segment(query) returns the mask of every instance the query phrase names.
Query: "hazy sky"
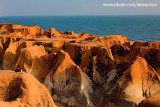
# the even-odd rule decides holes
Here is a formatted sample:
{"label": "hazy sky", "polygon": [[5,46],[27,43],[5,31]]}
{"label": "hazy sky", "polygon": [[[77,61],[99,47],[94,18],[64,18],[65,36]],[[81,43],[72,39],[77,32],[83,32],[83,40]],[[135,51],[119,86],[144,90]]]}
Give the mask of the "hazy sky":
{"label": "hazy sky", "polygon": [[[134,14],[132,15],[138,14],[136,15],[143,14],[160,14],[160,0],[0,0],[0,16],[45,16],[64,15],[127,15]],[[103,3],[150,3],[157,3],[158,6],[156,7],[136,7],[138,8],[132,7],[103,7]]]}

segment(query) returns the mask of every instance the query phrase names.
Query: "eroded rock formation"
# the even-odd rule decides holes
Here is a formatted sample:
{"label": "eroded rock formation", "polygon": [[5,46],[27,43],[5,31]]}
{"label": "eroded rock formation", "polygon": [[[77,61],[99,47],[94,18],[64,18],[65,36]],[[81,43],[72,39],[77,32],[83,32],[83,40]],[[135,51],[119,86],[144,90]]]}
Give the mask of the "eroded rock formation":
{"label": "eroded rock formation", "polygon": [[138,107],[159,107],[160,105],[160,101],[159,97],[160,99],[160,94],[157,94],[153,95],[148,98],[144,100],[139,103]]}
{"label": "eroded rock formation", "polygon": [[31,74],[25,73],[22,74],[18,72],[19,73],[13,72],[15,71],[4,70],[0,70],[0,105],[3,107],[20,107],[18,106],[25,107],[23,106],[32,107],[37,107],[41,106],[46,107],[55,107],[55,105],[49,92],[46,87],[35,79]]}
{"label": "eroded rock formation", "polygon": [[144,99],[152,95],[159,93],[160,89],[160,78],[158,74],[156,72],[143,58],[137,57],[134,63],[125,71],[123,75],[117,82],[119,87],[123,90],[124,94],[124,99],[128,100],[126,101],[131,101],[137,103],[137,104]]}
{"label": "eroded rock formation", "polygon": [[[14,70],[19,73],[9,71],[4,71],[0,73],[1,78],[0,85],[0,104],[8,106],[18,106],[16,105],[29,106],[39,104],[46,107],[54,105],[53,101],[48,103],[47,101],[53,100],[58,107],[73,106],[87,106],[92,107],[94,106],[99,107],[108,106],[112,107],[137,106],[139,103],[139,106],[159,106],[159,98],[158,98],[160,91],[160,42],[146,42],[138,41],[133,43],[120,35],[111,35],[103,37],[85,33],[79,33],[77,36],[73,31],[65,32],[58,32],[55,28],[51,28],[47,31],[43,31],[39,26],[25,26],[13,24],[0,24],[0,69],[7,70]],[[9,87],[6,89],[11,90],[9,84],[19,87],[16,91],[13,87],[13,98],[4,87]],[[48,95],[44,88],[39,85],[38,81],[45,85],[49,91],[52,97],[52,100]],[[25,81],[33,82],[29,85],[36,84],[35,89],[31,85],[30,89],[28,83]],[[38,94],[31,96],[31,90],[36,91],[36,89]],[[20,78],[16,84],[11,82],[18,78]],[[17,90],[26,93],[25,95],[23,93],[19,94]],[[33,97],[38,100],[31,101]],[[37,79],[32,79],[31,74]],[[21,70],[24,74],[19,74]],[[28,77],[32,80],[26,78]],[[6,80],[6,85],[4,84]],[[25,96],[29,94],[29,96]]]}
{"label": "eroded rock formation", "polygon": [[93,105],[93,101],[92,103],[93,97],[92,83],[90,80],[87,76],[87,75],[82,72],[80,68],[76,65],[74,63],[70,58],[68,54],[69,53],[63,52],[65,51],[60,50],[55,57],[56,59],[53,64],[54,66],[50,73],[47,76],[44,82],[44,84],[49,90],[52,96],[54,101],[57,102],[61,103],[68,106],[88,106],[92,107]]}

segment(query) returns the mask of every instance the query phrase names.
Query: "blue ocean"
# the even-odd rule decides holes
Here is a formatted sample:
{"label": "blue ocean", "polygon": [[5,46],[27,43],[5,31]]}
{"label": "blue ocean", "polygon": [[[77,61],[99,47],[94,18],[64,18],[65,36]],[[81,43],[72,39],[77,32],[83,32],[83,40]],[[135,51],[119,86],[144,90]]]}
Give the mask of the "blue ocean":
{"label": "blue ocean", "polygon": [[4,17],[0,17],[0,23],[8,23],[26,25],[38,25],[44,30],[49,30],[49,28],[56,28],[58,32],[59,31],[74,31],[76,34],[81,33],[88,33],[97,35],[101,35],[103,37],[109,35],[120,35],[125,36],[131,41],[160,41],[160,15],[127,15],[129,16],[124,15],[118,16],[120,15],[114,16],[26,16]]}

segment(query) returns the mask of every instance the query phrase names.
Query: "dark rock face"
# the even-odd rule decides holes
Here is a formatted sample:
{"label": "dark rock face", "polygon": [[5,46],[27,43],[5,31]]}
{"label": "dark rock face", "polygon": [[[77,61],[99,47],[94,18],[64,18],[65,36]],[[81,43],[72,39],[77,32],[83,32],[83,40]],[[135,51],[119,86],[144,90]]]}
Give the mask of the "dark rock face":
{"label": "dark rock face", "polygon": [[11,101],[15,100],[20,96],[22,96],[22,89],[20,88],[21,86],[24,87],[24,84],[21,78],[17,78],[15,79],[9,83],[9,87],[6,91],[6,95],[4,99],[6,101]]}
{"label": "dark rock face", "polygon": [[75,53],[76,51],[74,58],[73,59],[76,65],[80,65],[82,61],[82,55],[83,53],[80,47],[79,46],[78,49],[76,49]]}
{"label": "dark rock face", "polygon": [[160,94],[157,94],[153,95],[142,101],[138,104],[138,107],[159,107],[160,105],[160,99],[159,98]]}
{"label": "dark rock face", "polygon": [[0,102],[1,106],[6,107],[15,106],[13,107],[22,106],[40,106],[38,105],[49,107],[55,107],[54,103],[51,97],[51,96],[48,91],[45,87],[44,85],[43,85],[34,78],[31,74],[25,73],[22,74],[14,72],[15,71],[4,70],[0,70]]}
{"label": "dark rock face", "polygon": [[55,57],[58,60],[55,60],[52,71],[49,73],[44,82],[45,86],[49,89],[54,101],[59,102],[61,102],[68,106],[89,106],[93,106],[92,95],[93,93],[92,88],[92,84],[90,80],[87,76],[87,75],[83,73],[79,67],[75,65],[73,61],[72,61],[67,53],[61,50],[62,51],[59,51]]}

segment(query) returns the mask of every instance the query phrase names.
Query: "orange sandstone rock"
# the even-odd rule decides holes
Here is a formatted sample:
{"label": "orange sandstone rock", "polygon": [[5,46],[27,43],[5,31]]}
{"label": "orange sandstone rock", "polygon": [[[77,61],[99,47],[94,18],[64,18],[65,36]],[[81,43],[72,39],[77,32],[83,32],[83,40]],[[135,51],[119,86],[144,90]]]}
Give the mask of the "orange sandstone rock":
{"label": "orange sandstone rock", "polygon": [[74,35],[76,34],[72,31],[68,31],[70,32],[59,32],[59,33],[64,35],[65,34],[70,35]]}
{"label": "orange sandstone rock", "polygon": [[4,49],[2,44],[0,42],[0,59],[1,59],[4,53]]}
{"label": "orange sandstone rock", "polygon": [[0,69],[4,68],[3,67],[2,63],[3,61],[4,49],[2,44],[0,42]]}
{"label": "orange sandstone rock", "polygon": [[160,42],[147,42],[137,41],[133,43],[132,47],[135,47],[133,48],[138,47],[143,47],[156,48],[160,48]]}
{"label": "orange sandstone rock", "polygon": [[102,37],[98,35],[94,35],[86,33],[79,33],[77,36],[81,39],[85,39],[87,41],[96,41],[101,42],[102,41]]}
{"label": "orange sandstone rock", "polygon": [[50,36],[48,36],[52,38],[53,37],[58,37],[63,36],[58,32],[57,32],[55,28],[50,28],[49,31]]}
{"label": "orange sandstone rock", "polygon": [[110,47],[109,48],[115,45],[119,45],[126,46],[129,48],[131,44],[132,45],[133,44],[129,42],[126,38],[127,37],[123,37],[120,35],[108,35],[110,36],[105,36],[103,39],[103,41],[106,47]]}
{"label": "orange sandstone rock", "polygon": [[3,56],[3,69],[13,69],[17,61],[20,54],[20,49],[25,48],[31,46],[33,46],[33,42],[17,42],[13,43],[10,43],[8,48],[6,50]]}
{"label": "orange sandstone rock", "polygon": [[44,85],[47,87],[51,94],[55,102],[60,102],[65,105],[67,104],[69,106],[93,106],[92,97],[93,92],[92,87],[92,83],[85,73],[84,74],[78,66],[74,64],[74,63],[70,58],[68,54],[68,53],[65,52],[61,50],[56,54],[54,62],[51,64],[53,64],[53,68],[49,74],[47,76],[44,82]]}
{"label": "orange sandstone rock", "polygon": [[124,99],[128,101],[132,101],[138,104],[139,103],[143,100],[151,95],[153,95],[159,93],[160,89],[160,83],[159,85],[160,79],[160,77],[159,76],[153,68],[148,64],[147,63],[144,58],[137,57],[137,58],[133,64],[128,69],[118,81],[117,83],[120,88],[124,93],[121,95],[124,95]]}
{"label": "orange sandstone rock", "polygon": [[43,85],[39,82],[30,74],[26,73],[20,74],[19,72],[17,73],[13,71],[5,70],[0,70],[0,105],[4,107],[20,107],[18,106],[25,107],[23,106],[32,107],[36,106],[51,107],[55,107],[55,105],[53,101],[51,96],[45,86]]}
{"label": "orange sandstone rock", "polygon": [[146,99],[142,101],[138,104],[138,107],[159,107],[160,105],[160,94],[156,94],[154,95],[153,95]]}
{"label": "orange sandstone rock", "polygon": [[134,47],[136,48],[132,47],[133,48],[129,51],[128,52],[122,59],[128,60],[129,62],[133,61],[136,57],[137,56],[144,58],[151,67],[156,70],[159,75],[160,73],[160,67],[159,62],[160,64],[160,58],[159,53],[160,55],[160,49],[158,48],[141,47]]}
{"label": "orange sandstone rock", "polygon": [[82,39],[86,39],[86,38],[90,37],[90,34],[86,33],[79,33],[77,36]]}
{"label": "orange sandstone rock", "polygon": [[18,25],[14,25],[12,26],[13,32],[21,32],[22,34],[26,36],[29,35],[37,36],[41,36],[44,32],[40,27],[36,25],[34,26],[24,26]]}
{"label": "orange sandstone rock", "polygon": [[[133,43],[120,35],[110,35],[103,38],[101,36],[84,33],[79,33],[77,36],[73,31],[69,32],[57,32],[56,29],[52,28],[48,31],[44,31],[38,26],[26,26],[11,24],[0,24],[0,55],[1,61],[0,66],[3,62],[3,69],[9,69],[19,71],[23,68],[23,71],[30,72],[34,76],[41,82],[44,83],[49,90],[53,98],[58,104],[58,106],[64,106],[66,105],[71,106],[135,106],[144,99],[150,96],[159,92],[160,86],[159,80],[160,68],[160,48],[160,42],[143,42],[139,41]],[[0,104],[6,106],[17,106],[22,100],[17,103],[17,101],[7,102],[4,100],[0,100]],[[150,105],[150,102],[146,104]],[[61,51],[63,50],[67,52]]]}
{"label": "orange sandstone rock", "polygon": [[105,48],[103,45],[103,44],[88,42],[81,42],[79,43],[70,43],[66,44],[65,49],[66,52],[68,52],[71,58],[75,63],[76,64],[82,68],[84,68],[92,57],[93,56],[97,54],[104,48]]}
{"label": "orange sandstone rock", "polygon": [[18,59],[13,69],[16,70],[21,70],[21,69],[34,75],[36,79],[37,78],[40,82],[44,82],[42,81],[46,78],[45,77],[49,71],[49,63],[48,65],[49,61],[48,63],[49,60],[45,59],[47,60],[43,60],[42,56],[44,56],[48,54],[45,51],[43,46],[35,46],[37,45],[26,48],[21,49],[20,52]]}
{"label": "orange sandstone rock", "polygon": [[40,27],[36,25],[34,26],[25,26],[13,24],[3,24],[5,25],[1,25],[0,32],[1,33],[7,31],[5,32],[12,33],[17,33],[21,32],[23,36],[24,35],[25,36],[30,35],[37,36],[41,36],[44,32]]}
{"label": "orange sandstone rock", "polygon": [[74,39],[78,39],[78,36],[72,31],[68,31],[70,32],[59,32],[62,36],[63,38]]}
{"label": "orange sandstone rock", "polygon": [[10,32],[14,31],[12,29],[12,24],[0,24],[0,33],[6,32],[6,31]]}
{"label": "orange sandstone rock", "polygon": [[95,85],[99,84],[103,84],[104,80],[106,77],[108,72],[116,67],[114,65],[114,60],[112,55],[109,49],[104,49],[100,51],[98,55],[97,53],[97,56],[93,56],[93,57],[89,62],[85,68],[83,70],[90,78],[92,81],[93,82],[97,84]]}
{"label": "orange sandstone rock", "polygon": [[[46,44],[38,44],[38,42],[30,41],[23,41],[25,42],[20,42],[10,43],[10,45],[7,49],[3,57],[3,69],[8,69],[18,71],[22,70],[21,69],[32,74],[42,83],[45,78],[45,77],[50,70],[50,65],[52,62],[54,54],[49,55],[47,54],[45,48],[41,45],[48,45]],[[39,46],[35,45],[37,44],[41,46]]]}

